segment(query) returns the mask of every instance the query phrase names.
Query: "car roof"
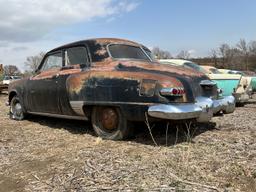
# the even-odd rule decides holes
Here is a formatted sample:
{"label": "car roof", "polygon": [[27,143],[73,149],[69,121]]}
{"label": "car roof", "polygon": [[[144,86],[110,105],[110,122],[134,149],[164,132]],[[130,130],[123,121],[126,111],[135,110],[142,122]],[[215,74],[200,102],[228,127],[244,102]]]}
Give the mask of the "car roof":
{"label": "car roof", "polygon": [[83,44],[92,44],[92,42],[95,46],[99,44],[101,45],[116,44],[114,43],[121,44],[127,44],[135,46],[141,46],[141,45],[135,42],[129,40],[116,38],[92,38],[94,39],[90,39],[77,41],[60,46],[49,51],[46,53],[49,53],[57,51],[61,49],[64,49],[69,47],[76,46]]}

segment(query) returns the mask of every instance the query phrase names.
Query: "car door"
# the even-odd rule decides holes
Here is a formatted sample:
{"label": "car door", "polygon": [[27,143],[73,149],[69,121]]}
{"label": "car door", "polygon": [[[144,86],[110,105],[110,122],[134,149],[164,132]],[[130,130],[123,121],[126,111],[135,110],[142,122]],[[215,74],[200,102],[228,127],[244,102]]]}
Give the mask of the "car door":
{"label": "car door", "polygon": [[71,116],[76,115],[72,109],[69,100],[66,85],[67,78],[71,75],[75,75],[83,70],[84,71],[86,71],[89,67],[90,66],[88,50],[85,45],[78,45],[74,47],[70,47],[64,50],[65,56],[65,63],[60,72],[59,78],[58,81],[59,81],[57,89],[58,89],[59,98],[61,114],[63,115],[67,115]]}
{"label": "car door", "polygon": [[31,112],[46,113],[55,114],[59,114],[61,113],[59,105],[58,82],[59,74],[61,69],[63,65],[63,56],[62,51],[56,51],[58,52],[51,53],[45,56],[41,65],[40,66],[39,72],[28,80],[28,97],[27,99],[29,108],[28,111]]}

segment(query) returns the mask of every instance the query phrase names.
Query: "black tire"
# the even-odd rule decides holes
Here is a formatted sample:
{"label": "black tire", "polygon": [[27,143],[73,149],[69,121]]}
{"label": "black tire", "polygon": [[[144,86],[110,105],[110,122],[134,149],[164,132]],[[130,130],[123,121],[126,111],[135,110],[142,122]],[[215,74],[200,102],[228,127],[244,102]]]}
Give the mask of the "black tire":
{"label": "black tire", "polygon": [[19,96],[14,96],[11,101],[10,106],[10,118],[15,120],[19,120],[19,121],[24,119],[25,117],[25,112],[24,108],[21,103],[18,97]]}
{"label": "black tire", "polygon": [[91,119],[93,128],[96,134],[100,137],[104,139],[113,140],[122,140],[127,138],[131,135],[132,131],[130,123],[127,120],[120,109],[121,108],[113,107],[107,107],[109,106],[102,107],[98,107],[98,106],[93,108],[92,115]]}

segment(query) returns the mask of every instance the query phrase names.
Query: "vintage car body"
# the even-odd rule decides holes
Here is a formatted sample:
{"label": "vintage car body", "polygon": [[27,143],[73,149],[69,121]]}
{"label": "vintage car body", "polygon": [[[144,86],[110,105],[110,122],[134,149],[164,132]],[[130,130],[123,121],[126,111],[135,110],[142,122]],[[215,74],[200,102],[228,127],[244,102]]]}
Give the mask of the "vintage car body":
{"label": "vintage car body", "polygon": [[252,78],[251,83],[251,85],[253,93],[255,93],[256,91],[256,73],[252,71],[242,71],[246,76],[250,76]]}
{"label": "vintage car body", "polygon": [[[233,94],[235,97],[238,104],[242,105],[249,100],[252,93],[251,88],[251,78],[242,76],[242,73],[231,73],[227,72],[232,70],[230,70],[218,69],[212,66],[202,66],[202,68],[203,68],[208,72],[211,79],[215,79],[220,83],[224,90],[228,93],[230,93],[230,91],[235,90],[235,91]],[[225,81],[222,79],[226,78],[229,79],[229,83],[226,85],[222,85]],[[234,86],[237,79],[241,79],[238,81],[238,85],[236,85],[236,89]],[[233,86],[234,87],[230,86],[232,83],[230,82],[233,82]],[[219,80],[218,79],[218,78],[222,78]]]}
{"label": "vintage car body", "polygon": [[238,74],[242,76],[241,82],[240,85],[240,89],[242,89],[242,87],[245,87],[245,91],[247,91],[250,96],[256,91],[256,77],[252,75],[250,74],[252,73],[247,74],[248,72],[247,73],[242,71],[233,70],[225,69],[220,69],[220,73],[221,72],[224,74]]}
{"label": "vintage car body", "polygon": [[226,113],[232,113],[235,108],[234,98],[230,97],[218,99],[217,88],[215,83],[202,73],[198,73],[193,70],[163,65],[151,59],[146,52],[151,52],[147,48],[137,43],[128,40],[104,38],[105,39],[93,39],[81,41],[62,46],[52,50],[46,54],[34,76],[11,83],[9,87],[9,99],[7,103],[10,105],[10,112],[11,118],[18,120],[22,120],[26,114],[33,114],[66,118],[90,120],[97,135],[107,139],[122,139],[127,137],[130,132],[129,122],[134,121],[146,121],[148,115],[150,121],[157,120],[195,120],[199,122],[208,122],[216,111],[222,110]]}
{"label": "vintage car body", "polygon": [[250,99],[248,93],[239,88],[239,84],[241,83],[241,75],[224,75],[219,72],[217,68],[206,66],[201,66],[190,61],[181,59],[169,59],[167,60],[160,60],[161,63],[171,64],[188,68],[192,68],[193,69],[204,73],[212,80],[217,83],[218,88],[222,91],[222,95],[225,96],[229,96],[233,95],[235,97],[236,103],[240,104],[241,105]]}
{"label": "vintage car body", "polygon": [[255,93],[256,93],[256,77],[254,76],[253,75],[251,82],[252,92]]}

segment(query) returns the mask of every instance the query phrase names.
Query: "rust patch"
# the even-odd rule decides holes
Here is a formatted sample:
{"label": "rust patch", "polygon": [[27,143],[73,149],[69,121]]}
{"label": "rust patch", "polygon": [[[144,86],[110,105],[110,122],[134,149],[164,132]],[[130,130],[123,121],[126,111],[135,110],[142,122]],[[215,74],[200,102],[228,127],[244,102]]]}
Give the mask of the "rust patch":
{"label": "rust patch", "polygon": [[[67,86],[70,93],[74,92],[78,94],[85,84],[87,80],[91,78],[104,79],[110,79],[131,80],[136,80],[140,82],[144,79],[150,79],[155,80],[161,84],[167,84],[167,82],[169,86],[177,87],[181,87],[183,86],[181,82],[175,78],[173,77],[166,76],[157,74],[149,73],[134,72],[126,71],[118,72],[120,71],[107,71],[102,68],[101,68],[96,71],[96,69],[89,71],[91,72],[86,72],[86,71],[76,75],[71,76],[68,80],[67,82]],[[149,91],[150,87],[144,87]]]}
{"label": "rust patch", "polygon": [[68,92],[72,92],[79,93],[82,88],[84,84],[84,82],[86,82],[90,77],[90,72],[83,72],[83,73],[76,75],[70,76],[67,81],[67,86],[66,84],[68,91]]}
{"label": "rust patch", "polygon": [[142,79],[140,87],[140,95],[144,96],[148,96],[149,97],[154,95],[157,81],[156,80],[148,79]]}
{"label": "rust patch", "polygon": [[30,78],[30,80],[35,80],[46,79],[51,78],[57,74],[60,70],[59,68],[53,68],[55,69],[50,69],[46,71],[43,71],[39,74]]}
{"label": "rust patch", "polygon": [[116,38],[97,38],[99,39],[95,39],[95,42],[102,45],[105,45],[113,43],[117,43],[130,45],[135,46],[139,46],[141,45],[137,43],[129,40],[120,39]]}
{"label": "rust patch", "polygon": [[103,108],[103,109],[100,116],[100,121],[102,122],[102,126],[106,129],[110,131],[111,131],[117,128],[118,122],[118,116],[116,112],[113,108]]}
{"label": "rust patch", "polygon": [[103,55],[107,54],[107,50],[102,48],[102,49],[97,50],[96,53],[96,54],[101,56],[102,55]]}

